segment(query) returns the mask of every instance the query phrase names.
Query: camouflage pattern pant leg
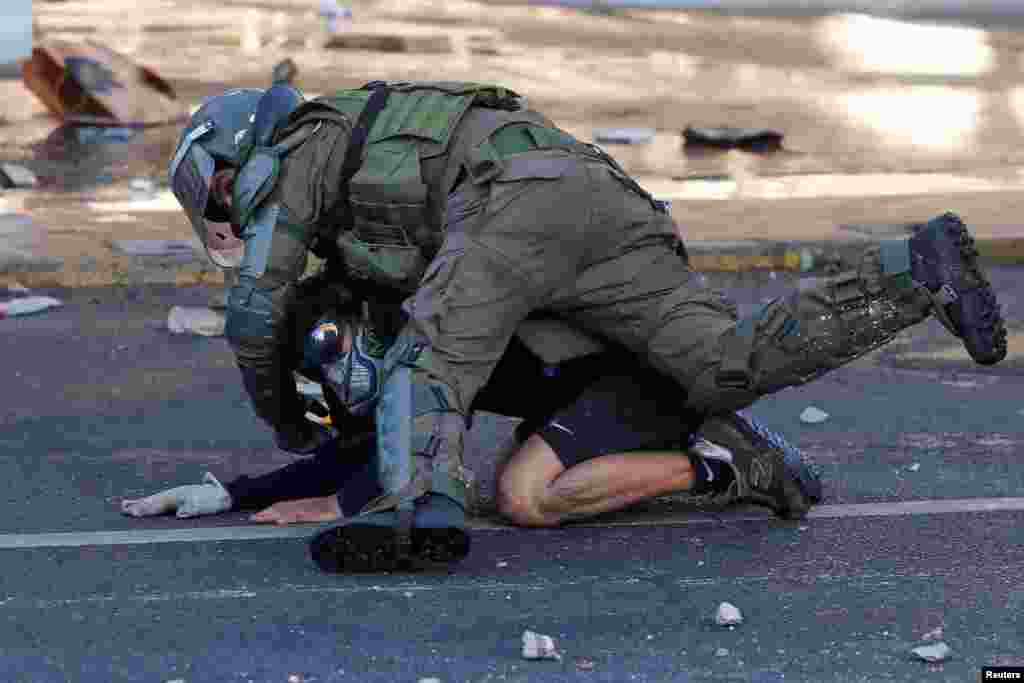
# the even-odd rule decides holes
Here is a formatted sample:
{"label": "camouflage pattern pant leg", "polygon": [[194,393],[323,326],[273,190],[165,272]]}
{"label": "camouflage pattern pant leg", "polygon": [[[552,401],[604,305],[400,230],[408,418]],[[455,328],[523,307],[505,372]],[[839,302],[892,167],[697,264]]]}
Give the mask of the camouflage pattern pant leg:
{"label": "camouflage pattern pant leg", "polygon": [[[410,397],[434,397],[437,408],[409,407],[405,423],[415,418],[409,440],[420,471],[430,464],[433,480],[462,479],[463,416],[494,368],[519,323],[532,311],[553,312],[589,331],[624,344],[679,382],[685,407],[708,414],[736,410],[786,386],[803,383],[874,349],[929,314],[932,300],[909,282],[909,253],[905,241],[866,249],[859,270],[833,278],[817,288],[772,301],[751,317],[739,321],[736,306],[721,293],[704,287],[685,261],[673,221],[616,169],[581,157],[554,157],[532,152],[518,156],[541,159],[538,176],[509,172],[490,183],[464,188],[449,206],[448,237],[408,305],[412,321],[403,335],[425,349],[409,369]],[[414,473],[416,466],[390,470]],[[397,488],[404,476],[391,482]]]}
{"label": "camouflage pattern pant leg", "polygon": [[401,507],[427,491],[446,494],[464,506],[469,474],[463,466],[463,444],[469,405],[492,373],[520,322],[546,299],[548,293],[575,277],[585,231],[588,182],[585,171],[570,155],[530,153],[538,165],[535,173],[527,162],[521,170],[478,185],[469,180],[449,199],[446,239],[426,271],[416,292],[405,304],[410,320],[386,361],[388,374],[377,413],[380,476],[386,492]]}
{"label": "camouflage pattern pant leg", "polygon": [[888,342],[902,330],[925,319],[931,311],[931,299],[910,281],[909,249],[905,239],[866,247],[858,269],[823,281],[819,286],[773,300],[749,317],[738,319],[736,306],[721,293],[704,287],[682,258],[673,251],[676,227],[669,216],[653,211],[645,198],[625,187],[616,174],[599,168],[592,168],[594,217],[590,229],[597,235],[619,234],[620,240],[611,253],[587,267],[573,285],[555,296],[550,305],[583,327],[618,340],[649,359],[654,366],[677,379],[686,392],[687,407],[709,414],[733,411],[750,405],[759,397],[793,385],[803,384]]}

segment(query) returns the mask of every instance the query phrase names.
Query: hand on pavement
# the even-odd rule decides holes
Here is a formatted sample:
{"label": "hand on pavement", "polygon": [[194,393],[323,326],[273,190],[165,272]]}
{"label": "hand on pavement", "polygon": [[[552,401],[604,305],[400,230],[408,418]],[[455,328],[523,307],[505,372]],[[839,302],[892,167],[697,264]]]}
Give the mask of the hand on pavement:
{"label": "hand on pavement", "polygon": [[329,522],[341,519],[342,515],[339,502],[336,495],[330,495],[324,497],[282,501],[250,516],[250,521],[261,523],[272,523],[280,525],[307,522]]}

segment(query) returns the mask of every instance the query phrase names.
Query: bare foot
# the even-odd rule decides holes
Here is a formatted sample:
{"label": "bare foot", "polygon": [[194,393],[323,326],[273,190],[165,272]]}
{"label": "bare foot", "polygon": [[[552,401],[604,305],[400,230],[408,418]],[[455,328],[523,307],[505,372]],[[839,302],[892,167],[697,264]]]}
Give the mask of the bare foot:
{"label": "bare foot", "polygon": [[339,502],[336,495],[321,497],[282,501],[250,516],[250,521],[261,523],[273,523],[279,525],[308,522],[329,522],[338,520],[342,518]]}

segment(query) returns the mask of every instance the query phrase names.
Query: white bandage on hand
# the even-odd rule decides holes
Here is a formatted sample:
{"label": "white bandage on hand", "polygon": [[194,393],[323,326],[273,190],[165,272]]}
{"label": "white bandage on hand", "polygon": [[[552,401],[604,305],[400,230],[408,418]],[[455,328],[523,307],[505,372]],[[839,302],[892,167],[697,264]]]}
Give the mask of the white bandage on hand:
{"label": "white bandage on hand", "polygon": [[134,517],[143,517],[167,514],[175,511],[178,518],[186,518],[218,514],[228,511],[232,508],[233,502],[229,493],[212,473],[206,472],[203,478],[203,484],[179,486],[140,499],[124,500],[121,505],[122,513]]}

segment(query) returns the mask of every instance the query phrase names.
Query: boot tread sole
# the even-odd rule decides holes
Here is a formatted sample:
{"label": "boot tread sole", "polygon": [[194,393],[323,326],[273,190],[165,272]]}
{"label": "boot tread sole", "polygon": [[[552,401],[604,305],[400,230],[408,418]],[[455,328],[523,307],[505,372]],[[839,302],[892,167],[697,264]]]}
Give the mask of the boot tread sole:
{"label": "boot tread sole", "polygon": [[357,573],[408,570],[416,571],[446,567],[465,558],[469,551],[470,537],[464,530],[457,528],[413,528],[411,532],[411,544],[406,558],[399,558],[397,551],[399,533],[392,527],[354,522],[325,530],[317,534],[310,543],[310,552],[313,560],[322,571],[329,573]]}
{"label": "boot tread sole", "polygon": [[991,348],[975,348],[968,342],[961,329],[961,335],[968,352],[974,361],[983,365],[992,365],[1005,358],[1007,351],[1006,331],[1005,324],[1000,312],[994,290],[982,270],[978,262],[979,253],[974,238],[960,219],[953,221],[956,232],[956,242],[966,269],[980,283],[978,287],[968,291],[983,290],[983,295],[992,307],[994,321],[985,328],[992,329]]}

